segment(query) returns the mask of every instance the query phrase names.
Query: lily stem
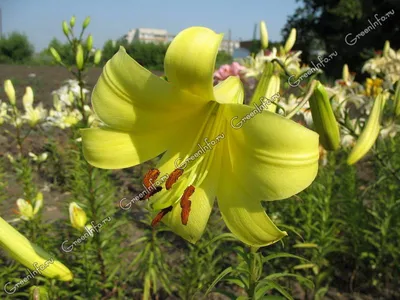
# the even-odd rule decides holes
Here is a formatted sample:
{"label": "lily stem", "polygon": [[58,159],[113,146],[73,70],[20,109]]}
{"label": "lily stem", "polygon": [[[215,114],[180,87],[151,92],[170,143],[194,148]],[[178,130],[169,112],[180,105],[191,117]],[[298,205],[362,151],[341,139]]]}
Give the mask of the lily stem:
{"label": "lily stem", "polygon": [[257,273],[257,264],[256,257],[258,254],[254,248],[251,247],[250,249],[249,272],[249,284],[248,295],[250,299],[253,299],[254,298],[255,290],[258,278]]}

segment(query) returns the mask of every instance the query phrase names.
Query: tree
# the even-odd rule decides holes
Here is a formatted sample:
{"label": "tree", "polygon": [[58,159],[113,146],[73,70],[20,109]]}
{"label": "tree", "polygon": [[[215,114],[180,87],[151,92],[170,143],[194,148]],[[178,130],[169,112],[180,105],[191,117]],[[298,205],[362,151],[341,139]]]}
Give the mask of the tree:
{"label": "tree", "polygon": [[[297,28],[297,37],[295,49],[303,51],[303,59],[308,62],[315,59],[314,51],[319,50],[324,50],[328,55],[336,50],[338,54],[334,61],[324,71],[329,75],[337,77],[339,76],[344,63],[349,64],[350,69],[360,73],[363,61],[372,56],[374,51],[382,49],[385,41],[390,39],[392,48],[400,48],[400,23],[397,15],[400,10],[400,1],[396,0],[302,0],[303,6],[297,9],[293,15],[289,17],[282,34],[287,37],[291,28]],[[364,31],[370,26],[370,22],[374,23],[376,16],[380,17],[385,15],[394,9],[394,14],[385,18],[387,19],[364,35],[358,37],[355,44],[350,46],[347,42],[352,41],[360,32]]]}
{"label": "tree", "polygon": [[34,49],[33,45],[29,42],[28,37],[24,34],[16,32],[13,32],[7,36],[0,38],[0,63],[18,63],[16,64],[25,63],[30,61],[34,53]]}

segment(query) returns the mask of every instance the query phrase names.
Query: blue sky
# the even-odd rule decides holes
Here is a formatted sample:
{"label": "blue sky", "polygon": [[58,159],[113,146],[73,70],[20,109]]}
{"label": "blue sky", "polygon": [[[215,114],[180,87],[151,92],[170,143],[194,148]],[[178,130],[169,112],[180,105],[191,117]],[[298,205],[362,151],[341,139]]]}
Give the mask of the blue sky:
{"label": "blue sky", "polygon": [[252,38],[255,23],[265,19],[271,41],[281,40],[281,30],[287,20],[287,16],[293,13],[298,4],[293,0],[268,1],[264,0],[194,0],[82,0],[0,0],[3,20],[3,34],[15,31],[26,33],[38,52],[46,47],[53,36],[63,41],[65,40],[61,28],[61,20],[69,20],[72,15],[76,15],[78,26],[88,14],[93,19],[87,31],[94,35],[94,46],[101,47],[107,39],[117,39],[133,28],[142,27],[167,29],[169,33],[175,34],[185,28],[192,26],[206,26],[217,32],[227,33],[231,28],[232,38],[246,40]]}

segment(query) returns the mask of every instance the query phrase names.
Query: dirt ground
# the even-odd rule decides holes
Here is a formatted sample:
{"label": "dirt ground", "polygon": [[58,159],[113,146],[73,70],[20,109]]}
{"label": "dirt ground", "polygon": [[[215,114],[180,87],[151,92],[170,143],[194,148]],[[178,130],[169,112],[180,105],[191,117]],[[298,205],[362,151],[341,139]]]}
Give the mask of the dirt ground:
{"label": "dirt ground", "polygon": [[[6,79],[11,79],[16,90],[17,102],[21,100],[24,94],[26,86],[31,86],[33,90],[36,103],[42,102],[47,109],[51,108],[53,101],[52,92],[62,86],[67,79],[74,79],[71,73],[63,67],[57,66],[36,66],[14,65],[0,65],[0,100],[8,101],[3,88],[3,84]],[[44,195],[45,202],[44,219],[55,219],[66,216],[61,213],[61,210],[67,211],[65,207],[69,194],[61,192],[60,188],[55,185],[51,184],[42,178],[36,178],[36,185],[40,188]],[[15,201],[22,196],[22,189],[16,181],[13,175],[8,177],[6,181],[7,197],[6,201],[0,202],[0,211],[7,216],[14,217]],[[5,128],[0,128],[0,158],[5,157],[6,169],[12,168],[5,156],[9,153],[15,152],[15,145],[11,139],[3,133]],[[39,153],[44,152],[42,148],[45,143],[47,138],[33,131],[25,142],[25,148],[35,153]],[[88,88],[92,90],[98,79],[102,71],[102,67],[97,67],[88,69],[85,79]],[[115,176],[125,185],[128,176],[121,172],[116,172]],[[55,138],[62,144],[66,141],[66,137],[60,129]],[[133,195],[137,192],[132,190]],[[130,185],[127,190],[131,190]]]}
{"label": "dirt ground", "polygon": [[[31,86],[35,95],[35,101],[42,101],[46,106],[52,103],[52,97],[51,92],[57,89],[68,79],[74,79],[70,72],[61,66],[36,66],[14,65],[0,65],[0,84],[1,88],[0,95],[0,99],[4,99],[6,98],[3,87],[3,84],[6,79],[11,79],[15,87],[18,98],[22,97],[26,86]],[[102,68],[97,67],[95,68],[90,68],[87,73],[87,77],[85,79],[89,87],[92,89],[101,73]]]}

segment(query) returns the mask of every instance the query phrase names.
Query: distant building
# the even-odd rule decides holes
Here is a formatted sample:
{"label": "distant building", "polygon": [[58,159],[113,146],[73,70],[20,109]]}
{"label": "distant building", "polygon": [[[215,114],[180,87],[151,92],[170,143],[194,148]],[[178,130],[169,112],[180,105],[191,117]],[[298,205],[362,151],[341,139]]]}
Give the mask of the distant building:
{"label": "distant building", "polygon": [[135,29],[132,29],[123,37],[130,43],[134,41],[140,41],[146,43],[150,43],[161,44],[168,43],[170,40],[167,30],[163,29],[143,28],[139,28]]}
{"label": "distant building", "polygon": [[[124,37],[129,43],[136,41],[140,41],[146,43],[164,44],[172,41],[175,36],[167,33],[169,32],[164,29],[142,28],[137,28],[129,31]],[[225,51],[232,55],[233,55],[234,51],[240,47],[240,41],[230,40],[222,40],[219,50]]]}
{"label": "distant building", "polygon": [[230,40],[222,40],[219,50],[222,51],[224,51],[232,55],[234,55],[233,54],[235,50],[236,49],[240,48],[240,41]]}

